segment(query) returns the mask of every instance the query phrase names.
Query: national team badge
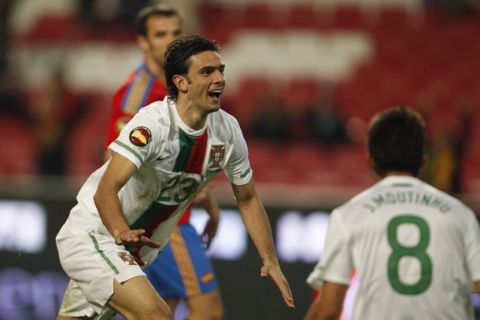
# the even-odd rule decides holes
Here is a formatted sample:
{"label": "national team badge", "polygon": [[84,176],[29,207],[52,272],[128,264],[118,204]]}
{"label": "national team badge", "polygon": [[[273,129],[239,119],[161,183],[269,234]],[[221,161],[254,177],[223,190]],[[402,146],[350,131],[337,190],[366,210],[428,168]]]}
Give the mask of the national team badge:
{"label": "national team badge", "polygon": [[210,161],[211,163],[210,168],[219,168],[220,166],[220,162],[224,159],[225,153],[225,146],[223,145],[213,145],[211,146],[210,155]]}
{"label": "national team badge", "polygon": [[151,133],[149,129],[145,127],[141,126],[137,127],[130,132],[129,137],[130,142],[135,145],[141,147],[145,146],[150,142],[151,138]]}
{"label": "national team badge", "polygon": [[124,262],[129,265],[138,265],[134,258],[129,254],[131,253],[125,252],[119,252],[118,255],[122,260]]}

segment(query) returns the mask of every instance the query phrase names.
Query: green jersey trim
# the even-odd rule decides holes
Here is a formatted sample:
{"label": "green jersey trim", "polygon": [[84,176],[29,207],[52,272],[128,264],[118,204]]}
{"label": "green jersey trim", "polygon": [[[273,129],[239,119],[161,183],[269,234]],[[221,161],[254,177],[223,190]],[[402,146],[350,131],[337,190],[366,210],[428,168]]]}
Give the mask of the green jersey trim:
{"label": "green jersey trim", "polygon": [[179,133],[179,135],[180,151],[175,163],[173,171],[175,172],[179,172],[183,170],[186,166],[188,162],[190,156],[194,145],[195,138],[189,135],[182,130],[180,128]]}
{"label": "green jersey trim", "polygon": [[117,140],[115,140],[114,143],[122,147],[134,155],[140,162],[141,163],[143,163],[143,160],[139,153],[137,153],[134,149],[122,142]]}

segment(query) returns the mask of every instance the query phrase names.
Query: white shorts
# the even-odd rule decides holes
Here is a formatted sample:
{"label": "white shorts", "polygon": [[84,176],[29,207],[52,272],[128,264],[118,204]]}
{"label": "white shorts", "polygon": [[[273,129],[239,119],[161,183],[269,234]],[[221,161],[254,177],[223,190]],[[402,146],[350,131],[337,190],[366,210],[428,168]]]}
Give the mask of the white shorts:
{"label": "white shorts", "polygon": [[75,229],[69,226],[68,220],[60,231],[56,238],[56,242],[62,267],[71,280],[67,289],[59,314],[63,316],[78,317],[84,316],[91,317],[96,314],[100,315],[108,308],[106,304],[114,290],[114,280],[121,283],[137,276],[145,276],[143,271],[124,247],[115,244],[113,237],[91,231],[87,233],[71,232]]}

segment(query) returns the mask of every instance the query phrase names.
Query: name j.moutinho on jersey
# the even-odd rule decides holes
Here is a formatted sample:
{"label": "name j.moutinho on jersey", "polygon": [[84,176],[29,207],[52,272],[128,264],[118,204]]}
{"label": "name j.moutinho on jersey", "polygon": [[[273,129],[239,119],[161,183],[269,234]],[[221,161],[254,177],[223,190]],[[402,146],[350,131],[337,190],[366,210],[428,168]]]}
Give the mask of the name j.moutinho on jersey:
{"label": "name j.moutinho on jersey", "polygon": [[450,204],[438,197],[432,194],[428,193],[421,193],[413,191],[403,191],[393,192],[389,191],[384,193],[377,194],[370,198],[368,202],[363,205],[365,209],[369,210],[372,213],[381,208],[385,206],[394,205],[398,205],[413,204],[418,205],[427,206],[438,209],[442,213],[447,213],[451,208]]}

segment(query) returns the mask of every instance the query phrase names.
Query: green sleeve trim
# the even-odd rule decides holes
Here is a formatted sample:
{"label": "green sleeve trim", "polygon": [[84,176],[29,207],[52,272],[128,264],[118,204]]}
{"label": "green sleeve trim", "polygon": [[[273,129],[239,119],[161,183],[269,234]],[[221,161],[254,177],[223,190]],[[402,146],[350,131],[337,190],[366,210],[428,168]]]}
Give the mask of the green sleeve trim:
{"label": "green sleeve trim", "polygon": [[115,140],[114,143],[122,147],[134,155],[140,162],[141,163],[143,163],[143,160],[140,154],[134,150],[134,149],[122,142],[117,140]]}

